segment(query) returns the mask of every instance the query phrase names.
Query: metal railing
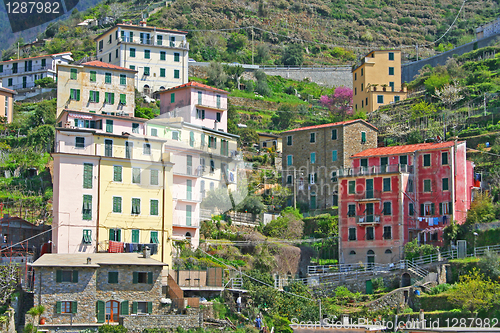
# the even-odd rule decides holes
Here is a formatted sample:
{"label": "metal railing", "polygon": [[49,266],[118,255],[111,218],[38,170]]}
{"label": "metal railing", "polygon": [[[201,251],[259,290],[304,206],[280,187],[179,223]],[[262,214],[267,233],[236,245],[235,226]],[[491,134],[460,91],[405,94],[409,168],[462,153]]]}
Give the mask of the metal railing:
{"label": "metal railing", "polygon": [[351,168],[340,168],[338,172],[338,177],[358,176],[363,175],[381,174],[394,173],[413,173],[414,169],[412,165],[402,164],[396,164],[392,165],[374,166]]}
{"label": "metal railing", "polygon": [[360,200],[380,199],[382,194],[382,191],[378,190],[366,190],[362,193],[356,193],[355,196],[355,200],[359,201]]}
{"label": "metal railing", "polygon": [[370,214],[368,215],[356,216],[356,223],[361,224],[375,224],[380,223],[381,216],[380,215]]}
{"label": "metal railing", "polygon": [[173,219],[173,226],[182,227],[199,227],[200,223],[200,219],[199,218],[191,217],[190,219],[184,216],[185,217],[179,216],[174,216]]}
{"label": "metal railing", "polygon": [[39,71],[54,70],[50,67],[44,66],[32,66],[31,68],[29,67],[26,69],[23,67],[18,68],[17,70],[9,69],[4,69],[1,73],[0,71],[0,76],[13,75],[13,74],[17,75],[24,74],[30,74],[34,72]]}
{"label": "metal railing", "polygon": [[135,37],[131,38],[128,36],[122,36],[119,40],[120,42],[124,42],[145,45],[163,46],[167,47],[176,48],[189,49],[189,43],[184,41],[175,41],[163,40],[159,41],[154,39],[154,37],[152,38],[145,38]]}

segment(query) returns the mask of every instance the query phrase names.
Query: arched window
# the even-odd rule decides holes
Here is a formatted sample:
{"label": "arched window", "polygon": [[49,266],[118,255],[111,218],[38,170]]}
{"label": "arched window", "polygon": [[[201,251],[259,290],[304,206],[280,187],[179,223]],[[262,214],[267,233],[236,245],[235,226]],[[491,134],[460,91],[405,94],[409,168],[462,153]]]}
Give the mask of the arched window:
{"label": "arched window", "polygon": [[392,254],[392,250],[388,249],[386,251],[385,249],[385,254]]}
{"label": "arched window", "polygon": [[353,249],[352,252],[351,250],[349,254],[352,255],[356,255],[356,253]]}

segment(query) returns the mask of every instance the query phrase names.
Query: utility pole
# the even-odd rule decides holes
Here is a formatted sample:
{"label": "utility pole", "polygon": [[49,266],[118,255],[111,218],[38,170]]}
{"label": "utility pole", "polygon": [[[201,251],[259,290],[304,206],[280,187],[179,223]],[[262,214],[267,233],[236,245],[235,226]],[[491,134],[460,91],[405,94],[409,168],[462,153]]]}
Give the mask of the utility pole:
{"label": "utility pole", "polygon": [[486,116],[486,93],[484,93],[484,97],[483,101],[484,107],[484,116]]}
{"label": "utility pole", "polygon": [[418,42],[416,45],[416,59],[418,62],[419,58],[419,55]]}
{"label": "utility pole", "polygon": [[20,55],[20,44],[18,41],[18,52],[17,53],[18,57],[17,57],[19,61]]}
{"label": "utility pole", "polygon": [[254,65],[254,28],[252,25],[252,34],[251,32],[252,36],[252,65]]}
{"label": "utility pole", "polygon": [[297,182],[296,169],[294,169],[294,177],[293,181],[294,185],[293,189],[294,193],[294,209],[296,209],[297,193]]}

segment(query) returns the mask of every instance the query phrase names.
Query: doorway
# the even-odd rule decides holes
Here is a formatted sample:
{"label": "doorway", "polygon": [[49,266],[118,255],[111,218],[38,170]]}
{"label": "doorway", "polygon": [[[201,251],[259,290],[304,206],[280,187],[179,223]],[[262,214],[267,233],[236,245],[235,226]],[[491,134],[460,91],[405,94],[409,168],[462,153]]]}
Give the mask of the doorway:
{"label": "doorway", "polygon": [[106,322],[118,322],[119,320],[119,302],[117,301],[112,300],[106,302]]}
{"label": "doorway", "polygon": [[375,263],[375,254],[373,250],[368,250],[367,253],[367,259],[368,267],[373,267]]}

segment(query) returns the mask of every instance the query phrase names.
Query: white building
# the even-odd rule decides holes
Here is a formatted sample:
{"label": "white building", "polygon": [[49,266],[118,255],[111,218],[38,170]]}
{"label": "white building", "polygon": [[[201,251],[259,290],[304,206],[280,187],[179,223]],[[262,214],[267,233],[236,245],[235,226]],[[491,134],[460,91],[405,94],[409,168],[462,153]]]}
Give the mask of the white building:
{"label": "white building", "polygon": [[96,38],[96,52],[98,60],[137,71],[136,88],[141,92],[149,96],[157,91],[180,85],[188,82],[188,57],[189,45],[186,38],[187,32],[149,27],[143,21],[140,25],[117,24]]}

